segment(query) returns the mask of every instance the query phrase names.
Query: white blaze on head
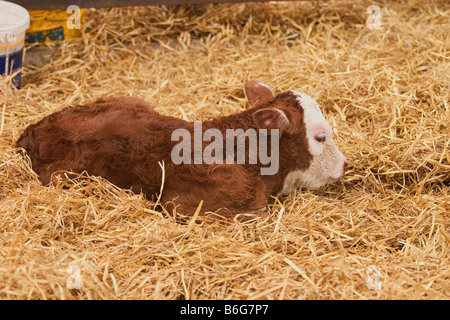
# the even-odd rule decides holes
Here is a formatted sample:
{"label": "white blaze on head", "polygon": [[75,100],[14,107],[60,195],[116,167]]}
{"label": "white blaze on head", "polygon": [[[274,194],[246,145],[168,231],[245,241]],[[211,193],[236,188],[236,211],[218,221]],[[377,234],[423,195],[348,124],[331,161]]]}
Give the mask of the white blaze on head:
{"label": "white blaze on head", "polygon": [[[306,131],[306,137],[308,145],[308,151],[312,156],[312,160],[309,167],[305,170],[298,170],[290,172],[285,179],[284,186],[282,192],[283,195],[290,193],[297,188],[304,187],[308,189],[316,189],[328,183],[332,183],[344,175],[345,167],[347,162],[343,154],[337,148],[333,140],[331,127],[324,117],[316,100],[303,93],[293,92],[297,96],[297,100],[304,111],[304,120]],[[321,142],[316,140],[323,140]]]}

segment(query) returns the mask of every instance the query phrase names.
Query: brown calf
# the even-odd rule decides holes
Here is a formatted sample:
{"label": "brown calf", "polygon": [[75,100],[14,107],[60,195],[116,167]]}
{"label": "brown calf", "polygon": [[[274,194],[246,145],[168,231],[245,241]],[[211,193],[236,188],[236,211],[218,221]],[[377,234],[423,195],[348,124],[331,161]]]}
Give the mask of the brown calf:
{"label": "brown calf", "polygon": [[[20,137],[16,146],[24,149],[32,161],[32,167],[44,185],[50,184],[53,173],[69,171],[103,177],[119,187],[143,193],[148,197],[159,194],[164,171],[164,186],[160,202],[170,210],[176,208],[176,212],[185,215],[192,215],[202,200],[201,216],[210,211],[229,217],[244,213],[257,212],[265,207],[271,195],[286,194],[299,187],[314,189],[337,180],[345,173],[346,160],[334,144],[330,127],[323,117],[316,101],[303,93],[288,91],[275,96],[265,84],[257,81],[249,81],[244,88],[251,108],[239,113],[199,123],[195,123],[159,114],[143,100],[130,97],[103,99],[91,104],[71,107],[55,113],[28,127]],[[244,157],[238,158],[239,148],[228,149],[225,141],[215,141],[214,159],[195,159],[195,150],[203,155],[213,138],[205,139],[205,132],[214,133],[217,140],[220,132],[224,137],[232,130],[242,129],[241,133],[262,132],[267,141],[266,145],[252,146],[250,136],[244,137]],[[269,167],[267,162],[260,161],[261,147],[277,162],[273,167],[276,171],[264,175],[262,169]],[[182,136],[173,133],[188,134],[188,138],[180,142]],[[184,163],[173,157],[184,156]],[[189,151],[194,150],[192,155],[185,155]]]}

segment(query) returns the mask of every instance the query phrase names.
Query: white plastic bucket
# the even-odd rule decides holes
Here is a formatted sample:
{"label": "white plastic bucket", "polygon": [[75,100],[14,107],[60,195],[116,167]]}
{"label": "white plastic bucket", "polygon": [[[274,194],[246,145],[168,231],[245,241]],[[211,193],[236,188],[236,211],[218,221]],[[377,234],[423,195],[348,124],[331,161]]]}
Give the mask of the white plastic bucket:
{"label": "white plastic bucket", "polygon": [[[0,75],[8,75],[16,72],[20,70],[22,66],[23,53],[25,33],[30,24],[30,17],[26,9],[16,4],[5,1],[0,1]],[[15,86],[19,88],[21,81],[21,73],[19,72],[13,79],[12,81]]]}

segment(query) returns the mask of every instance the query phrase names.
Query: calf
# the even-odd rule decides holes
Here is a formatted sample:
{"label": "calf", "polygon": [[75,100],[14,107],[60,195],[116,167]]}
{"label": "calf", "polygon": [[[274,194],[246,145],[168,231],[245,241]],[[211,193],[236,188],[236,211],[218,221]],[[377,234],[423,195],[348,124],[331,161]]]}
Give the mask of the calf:
{"label": "calf", "polygon": [[[212,211],[227,218],[240,214],[262,211],[271,195],[286,195],[298,188],[315,189],[343,177],[347,161],[334,144],[331,127],[324,118],[316,101],[304,93],[288,91],[275,96],[267,85],[257,81],[248,81],[245,86],[245,92],[251,108],[239,113],[202,122],[191,122],[158,114],[151,106],[141,99],[129,97],[103,99],[91,104],[71,107],[55,113],[28,127],[18,140],[16,146],[24,149],[31,160],[33,169],[39,176],[40,181],[45,185],[50,183],[53,175],[68,171],[100,176],[120,187],[143,193],[148,197],[159,194],[161,203],[169,210],[175,209],[178,214],[192,216],[203,199],[200,216]],[[258,132],[260,140],[256,146],[250,132]],[[241,146],[232,145],[235,139],[241,141]],[[234,133],[233,142],[227,138],[230,132]],[[274,160],[269,171],[267,159]],[[163,191],[160,195],[161,183],[164,177]],[[218,138],[227,136],[226,142]]]}

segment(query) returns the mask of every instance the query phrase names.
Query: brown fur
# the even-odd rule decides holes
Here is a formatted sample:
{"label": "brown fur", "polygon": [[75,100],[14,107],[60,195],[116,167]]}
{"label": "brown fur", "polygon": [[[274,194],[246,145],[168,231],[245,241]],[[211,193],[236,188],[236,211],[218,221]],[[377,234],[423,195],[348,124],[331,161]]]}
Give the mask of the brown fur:
{"label": "brown fur", "polygon": [[[185,164],[175,165],[171,160],[171,151],[178,141],[171,141],[171,133],[178,128],[184,128],[190,131],[193,140],[193,123],[171,117],[159,115],[151,106],[141,99],[128,97],[104,99],[91,104],[71,107],[55,113],[28,127],[20,137],[16,145],[26,151],[32,162],[32,166],[44,185],[50,184],[54,172],[69,171],[80,173],[86,171],[90,175],[103,177],[121,188],[130,188],[135,192],[142,192],[148,197],[159,194],[162,180],[162,170],[159,164],[164,162],[165,180],[161,201],[169,210],[176,206],[177,212],[186,215],[193,215],[200,201],[204,201],[201,213],[214,212],[229,217],[242,213],[257,212],[266,206],[268,199],[281,191],[286,175],[292,170],[308,168],[311,158],[307,150],[303,112],[291,92],[286,92],[275,97],[269,95],[262,89],[262,93],[253,107],[240,113],[203,122],[203,131],[209,128],[217,128],[225,134],[226,128],[258,129],[258,115],[270,109],[277,108],[284,111],[290,122],[290,126],[284,127],[275,119],[274,124],[280,128],[280,150],[279,169],[277,174],[264,176],[260,175],[261,164]],[[261,89],[253,88],[251,81],[246,87],[248,96]]]}

